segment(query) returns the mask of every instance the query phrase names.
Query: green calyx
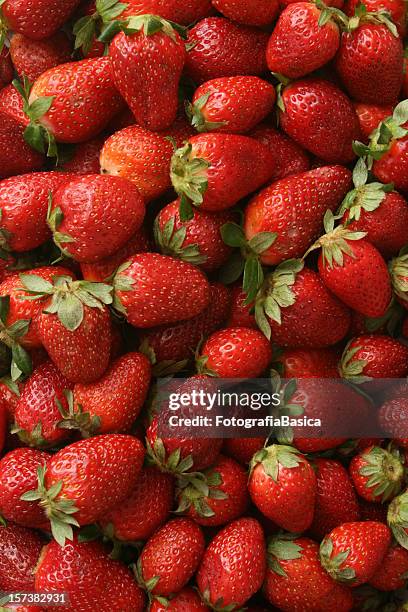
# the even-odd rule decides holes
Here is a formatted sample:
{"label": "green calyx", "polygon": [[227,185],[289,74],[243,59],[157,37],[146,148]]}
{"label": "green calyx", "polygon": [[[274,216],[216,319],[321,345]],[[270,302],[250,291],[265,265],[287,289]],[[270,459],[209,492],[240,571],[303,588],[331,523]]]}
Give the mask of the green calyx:
{"label": "green calyx", "polygon": [[8,25],[2,13],[1,7],[5,2],[7,0],[0,0],[0,54],[2,50],[8,37],[8,32],[9,30]]}
{"label": "green calyx", "polygon": [[132,16],[123,24],[122,29],[128,36],[141,31],[142,31],[145,36],[151,36],[159,32],[160,32],[169,37],[174,42],[178,42],[176,34],[177,33],[184,38],[186,38],[186,29],[175,23],[167,20],[157,15],[149,14],[145,14],[143,15]]}
{"label": "green calyx", "polygon": [[241,608],[238,604],[232,603],[224,606],[224,599],[222,598],[219,599],[214,603],[211,602],[211,597],[210,590],[206,589],[202,594],[201,592],[201,597],[204,603],[207,607],[215,612],[245,612],[246,608]]}
{"label": "green calyx", "polygon": [[127,292],[128,291],[133,291],[133,286],[136,282],[129,276],[123,274],[131,265],[129,261],[122,264],[117,270],[115,275],[113,279],[113,287],[114,291],[113,298],[113,306],[117,312],[125,316],[126,316],[127,312],[125,307],[119,297],[117,293],[119,291]]}
{"label": "green calyx", "polygon": [[290,259],[280,264],[272,273],[268,275],[263,284],[256,297],[255,304],[255,318],[259,328],[269,340],[271,337],[271,327],[268,318],[281,325],[281,309],[289,307],[295,303],[296,298],[292,288],[296,280],[296,276],[304,268],[304,262],[298,259]]}
{"label": "green calyx", "polygon": [[187,142],[184,146],[176,150],[172,156],[170,174],[171,180],[174,188],[180,197],[180,219],[187,222],[193,218],[193,205],[198,207],[203,203],[203,198],[208,186],[208,170],[211,164],[204,159],[200,158],[194,156],[191,144]]}
{"label": "green calyx", "polygon": [[397,542],[404,548],[408,550],[408,491],[405,492],[392,500],[388,508],[387,521]]}
{"label": "green calyx", "polygon": [[116,33],[120,31],[120,23],[117,19],[129,5],[117,0],[96,0],[95,11],[92,15],[85,16],[81,18],[74,24],[73,31],[75,38],[75,49],[81,48],[84,56],[88,54],[94,40],[104,34],[110,28],[111,38],[114,34],[111,30],[116,27]]}
{"label": "green calyx", "polygon": [[398,38],[399,35],[396,26],[392,20],[390,14],[387,10],[383,9],[373,12],[369,12],[364,4],[360,2],[356,7],[354,16],[348,19],[346,30],[351,33],[358,28],[363,23],[371,23],[379,25],[384,25],[387,27],[394,37]]}
{"label": "green calyx", "polygon": [[67,499],[60,495],[63,485],[62,481],[57,482],[48,489],[45,486],[46,465],[39,467],[37,471],[38,481],[38,488],[23,494],[20,499],[24,501],[31,502],[38,501],[40,506],[43,508],[46,517],[50,520],[52,533],[55,540],[63,547],[66,539],[73,540],[73,526],[79,527],[79,523],[73,516],[78,510],[73,500]]}
{"label": "green calyx", "polygon": [[346,583],[354,583],[356,576],[355,570],[351,567],[349,567],[345,564],[350,554],[350,549],[340,552],[333,556],[333,542],[329,537],[325,537],[320,546],[320,560],[324,568],[334,580]]}
{"label": "green calyx", "polygon": [[223,500],[228,499],[228,495],[218,487],[223,484],[222,476],[217,471],[207,470],[203,473],[190,473],[179,479],[178,486],[178,494],[179,504],[176,513],[183,514],[192,507],[200,517],[209,518],[213,517],[215,514],[208,502],[210,499],[219,500]]}
{"label": "green calyx", "polygon": [[[0,259],[7,260],[10,256],[10,252],[11,250],[9,245],[12,235],[10,231],[3,227],[0,227]],[[3,213],[2,209],[0,207],[0,224],[1,224]]]}
{"label": "green calyx", "polygon": [[65,410],[64,408],[59,400],[55,399],[58,408],[62,418],[57,424],[58,428],[72,430],[79,430],[83,438],[87,438],[95,434],[100,429],[101,423],[101,419],[96,415],[92,416],[89,412],[84,412],[83,407],[79,404],[75,405],[72,390],[64,390],[64,394],[66,398],[68,407]]}
{"label": "green calyx", "polygon": [[350,349],[351,340],[345,348],[341,360],[339,368],[340,375],[344,378],[355,384],[361,384],[370,381],[372,377],[364,376],[364,369],[367,364],[367,361],[363,359],[355,359],[355,357],[361,349],[363,347],[357,346]]}
{"label": "green calyx", "polygon": [[50,192],[49,197],[47,217],[47,223],[53,235],[53,239],[55,244],[60,250],[63,255],[67,257],[71,257],[70,252],[61,245],[66,244],[75,242],[74,238],[67,234],[60,232],[59,229],[64,217],[62,210],[58,207],[52,208],[52,195]]}
{"label": "green calyx", "polygon": [[275,483],[278,482],[279,466],[284,468],[293,469],[299,466],[301,462],[301,453],[292,446],[273,444],[273,445],[263,448],[255,454],[251,462],[250,467],[251,472],[260,463],[261,463],[266,474],[272,478]]}
{"label": "green calyx", "polygon": [[21,379],[30,375],[32,371],[32,364],[30,355],[20,344],[19,340],[26,335],[30,326],[31,320],[18,320],[8,327],[7,322],[10,306],[10,296],[0,296],[0,342],[4,348],[3,352],[11,352],[10,376],[12,385]]}
{"label": "green calyx", "polygon": [[201,254],[198,244],[189,244],[183,247],[187,233],[187,227],[183,226],[175,231],[175,218],[173,215],[166,223],[161,230],[157,217],[154,224],[154,237],[157,245],[162,253],[177,258],[194,265],[199,265],[206,262],[207,256]]}
{"label": "green calyx", "polygon": [[281,564],[281,561],[289,561],[299,559],[302,557],[303,548],[294,541],[297,537],[295,534],[289,534],[281,533],[269,540],[267,548],[267,553],[268,567],[276,574],[283,577],[287,577],[287,574]]}
{"label": "green calyx", "polygon": [[207,121],[204,115],[203,111],[212,93],[207,93],[202,96],[193,104],[187,101],[185,107],[187,116],[192,126],[199,132],[209,132],[220,128],[228,124],[226,121],[216,122]]}
{"label": "green calyx", "polygon": [[21,299],[36,300],[48,296],[52,299],[44,312],[50,314],[56,314],[62,325],[69,331],[74,331],[78,329],[82,323],[84,316],[84,306],[101,310],[107,305],[112,304],[112,287],[108,284],[85,281],[72,281],[71,277],[60,276],[54,277],[53,283],[47,281],[36,275],[21,274],[20,277],[24,290],[31,294]]}
{"label": "green calyx", "polygon": [[[132,565],[133,570],[137,584],[147,593],[149,600],[149,604],[153,602],[153,597],[152,592],[160,580],[160,576],[155,576],[148,580],[144,580],[142,565],[141,557],[139,557],[137,563]],[[148,608],[150,609],[150,604]]]}
{"label": "green calyx", "polygon": [[181,459],[181,452],[179,448],[174,451],[167,457],[167,453],[162,440],[163,439],[157,438],[152,446],[148,440],[146,440],[147,456],[150,463],[157,466],[161,471],[176,475],[181,475],[190,470],[193,466],[193,459],[191,455]]}
{"label": "green calyx", "polygon": [[384,502],[398,495],[401,490],[402,484],[404,477],[404,470],[399,452],[396,450],[391,451],[378,447],[374,447],[368,451],[362,454],[362,458],[366,464],[359,469],[359,474],[367,479],[365,485],[367,489],[373,489],[373,494],[377,497],[381,497],[381,501]]}
{"label": "green calyx", "polygon": [[[297,390],[297,383],[296,379],[291,379],[283,384],[280,374],[276,369],[271,369],[271,384],[275,393],[279,394],[279,406],[278,411],[279,417],[298,417],[304,414],[304,408],[301,404],[293,403],[293,397]],[[294,437],[294,433],[292,427],[288,426],[281,426],[274,433],[275,438],[281,445],[288,446],[292,444]]]}
{"label": "green calyx", "polygon": [[408,303],[408,245],[401,250],[401,251],[398,257],[391,260],[389,264],[389,270],[392,282],[394,292],[403,302]]}
{"label": "green calyx", "polygon": [[32,86],[25,76],[22,83],[15,78],[12,83],[14,87],[21,96],[23,100],[23,111],[31,121],[24,131],[24,139],[33,149],[50,157],[54,157],[58,158],[58,150],[54,135],[45,127],[40,123],[40,119],[49,111],[53,103],[54,96],[39,97],[30,104],[29,99]]}
{"label": "green calyx", "polygon": [[277,238],[277,234],[270,232],[260,232],[247,241],[242,228],[238,224],[229,222],[225,224],[221,227],[221,235],[224,243],[231,247],[240,249],[239,259],[234,266],[233,274],[228,278],[229,282],[235,282],[243,273],[243,290],[247,296],[244,304],[249,304],[254,301],[260,288],[262,287],[264,280],[264,273],[262,265],[260,261],[260,255],[270,248]]}
{"label": "green calyx", "polygon": [[36,448],[46,448],[52,446],[52,444],[49,444],[44,438],[42,434],[42,426],[40,422],[30,431],[28,431],[21,428],[16,424],[12,426],[10,430],[12,434],[17,434],[19,438],[22,442],[28,446]]}
{"label": "green calyx", "polygon": [[209,357],[205,355],[201,355],[196,357],[196,370],[198,374],[207,376],[212,377],[218,377],[218,374],[213,370],[207,366],[208,361]]}

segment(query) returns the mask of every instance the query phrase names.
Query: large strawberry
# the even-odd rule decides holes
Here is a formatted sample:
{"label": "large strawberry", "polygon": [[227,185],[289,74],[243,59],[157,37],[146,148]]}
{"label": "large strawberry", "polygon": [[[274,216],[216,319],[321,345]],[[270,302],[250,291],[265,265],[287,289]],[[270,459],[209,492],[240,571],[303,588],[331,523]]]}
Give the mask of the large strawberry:
{"label": "large strawberry", "polygon": [[41,169],[44,162],[44,157],[38,152],[33,150],[25,141],[23,136],[24,128],[17,120],[0,108],[0,178],[6,178],[15,175],[22,174]]}
{"label": "large strawberry", "polygon": [[254,0],[250,3],[240,0],[212,0],[213,6],[225,16],[235,22],[241,23],[254,26],[269,26],[274,20],[279,11],[279,2],[276,0]]}
{"label": "large strawberry", "polygon": [[266,554],[264,536],[261,525],[254,518],[242,518],[232,522],[221,530],[210,543],[205,552],[197,574],[197,584],[204,601],[210,605],[228,609],[232,611],[240,609],[261,586],[264,579],[266,567]]}
{"label": "large strawberry", "polygon": [[117,309],[124,314],[129,322],[136,327],[146,328],[167,323],[172,323],[191,318],[202,312],[209,302],[210,296],[209,284],[204,275],[191,264],[180,261],[167,256],[150,253],[142,253],[132,257],[119,268],[114,278],[115,299],[114,304]]}
{"label": "large strawberry", "polygon": [[404,588],[406,584],[406,577],[408,570],[408,551],[399,545],[395,544],[391,546],[386,554],[380,567],[370,580],[370,584],[380,591],[392,591]]}
{"label": "large strawberry", "polygon": [[[111,559],[107,550],[98,542],[81,542],[76,538],[71,542],[67,542],[64,546],[53,540],[44,548],[35,573],[35,587],[37,592],[52,594],[61,590],[69,597],[69,606],[79,611],[88,612],[95,610],[106,612],[110,610],[128,610],[134,612],[143,612],[145,608],[145,598],[143,592],[136,583],[130,570],[120,561]],[[58,582],[54,581],[57,572],[59,576]]]}
{"label": "large strawberry", "polygon": [[80,0],[62,0],[57,3],[46,0],[5,0],[1,4],[1,13],[3,25],[13,31],[22,34],[34,40],[40,40],[50,36],[60,28],[80,2]]}
{"label": "large strawberry", "polygon": [[285,178],[290,175],[305,172],[310,169],[310,160],[306,152],[294,141],[286,135],[272,127],[264,123],[262,123],[249,134],[251,136],[267,146],[273,152],[275,160],[275,165],[273,174],[271,180],[276,181]]}
{"label": "large strawberry", "polygon": [[132,490],[142,466],[145,452],[143,445],[138,439],[130,435],[108,434],[76,442],[61,449],[38,472],[38,489],[25,492],[21,499],[26,502],[40,501],[44,514],[50,521],[54,537],[62,546],[66,539],[73,539],[72,525],[76,526],[89,524],[105,516],[106,512],[128,497]]}
{"label": "large strawberry", "polygon": [[21,78],[27,77],[31,83],[47,70],[70,61],[72,51],[71,44],[65,33],[61,32],[56,32],[52,37],[38,41],[34,41],[22,34],[15,33],[10,42],[10,54],[16,71]]}
{"label": "large strawberry", "polygon": [[135,116],[137,123],[148,129],[159,130],[169,127],[176,118],[178,105],[178,87],[186,56],[184,44],[178,33],[169,22],[154,15],[132,17],[126,22],[125,31],[118,34],[110,44],[109,53],[115,83]]}
{"label": "large strawberry", "polygon": [[248,487],[252,500],[262,513],[282,528],[292,532],[303,532],[312,525],[316,494],[316,478],[312,466],[302,455],[299,451],[292,447],[274,444],[261,450],[254,455],[251,464],[251,472]]}
{"label": "large strawberry", "polygon": [[403,378],[407,376],[408,372],[408,347],[397,340],[385,335],[377,334],[363,335],[352,339],[348,344],[344,351],[342,359],[339,367],[341,375],[345,378],[358,383],[368,379],[384,379]]}
{"label": "large strawberry", "polygon": [[95,175],[90,174],[73,179],[54,193],[48,216],[48,221],[53,233],[54,240],[64,253],[80,262],[90,263],[102,260],[124,246],[126,242],[141,226],[145,212],[145,204],[135,185],[129,181],[120,177]]}
{"label": "large strawberry", "polygon": [[401,491],[404,474],[404,469],[398,451],[388,451],[378,446],[371,446],[354,456],[350,464],[350,473],[355,489],[360,496],[368,501],[380,501],[385,502],[395,497]]}
{"label": "large strawberry", "polygon": [[292,83],[283,89],[280,103],[278,101],[280,122],[283,130],[301,146],[323,160],[330,163],[348,163],[355,157],[352,148],[353,140],[359,137],[359,122],[352,103],[344,93],[336,86],[327,80],[311,78]]}
{"label": "large strawberry", "polygon": [[34,570],[39,559],[42,548],[46,541],[38,532],[12,523],[0,526],[0,588],[4,591],[18,592],[19,591],[34,591]]}

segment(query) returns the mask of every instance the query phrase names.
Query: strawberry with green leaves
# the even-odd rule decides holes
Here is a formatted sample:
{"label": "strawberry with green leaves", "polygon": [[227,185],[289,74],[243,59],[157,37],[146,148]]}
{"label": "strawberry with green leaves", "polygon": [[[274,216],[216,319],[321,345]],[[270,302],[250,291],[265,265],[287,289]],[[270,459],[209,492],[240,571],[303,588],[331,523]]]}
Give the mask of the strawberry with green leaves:
{"label": "strawberry with green leaves", "polygon": [[387,450],[377,446],[370,446],[354,456],[350,464],[349,470],[355,488],[359,496],[371,502],[381,502],[383,503],[392,499],[400,493],[402,487],[404,476],[404,469],[401,459],[400,453],[396,450]]}
{"label": "strawberry with green leaves", "polygon": [[385,335],[377,334],[371,335],[363,335],[352,339],[345,348],[339,367],[341,376],[353,382],[357,383],[376,378],[383,379],[403,378],[407,376],[408,372],[408,347],[397,340]]}
{"label": "strawberry with green leaves", "polygon": [[[372,13],[383,10],[387,11],[389,13],[389,17],[395,24],[401,37],[404,37],[406,30],[406,23],[407,9],[403,0],[365,0],[364,4],[367,10]],[[350,17],[354,15],[357,7],[361,2],[358,0],[347,0],[344,9],[345,13]]]}
{"label": "strawberry with green leaves", "polygon": [[50,0],[3,0],[1,3],[1,25],[6,29],[25,35],[31,39],[36,40],[42,40],[54,34],[64,23],[78,5],[80,0],[62,0],[58,3],[50,2]]}
{"label": "strawberry with green leaves", "polygon": [[18,120],[0,107],[0,179],[40,170],[45,160],[43,155],[37,151],[33,150],[26,142],[24,138],[24,126],[20,124]]}
{"label": "strawberry with green leaves", "polygon": [[405,549],[408,550],[408,490],[406,490],[398,496],[394,498],[388,506],[387,519],[388,524],[396,541]]}
{"label": "strawberry with green leaves", "polygon": [[368,140],[371,134],[383,120],[392,115],[393,109],[393,105],[388,105],[384,107],[373,104],[369,104],[354,102],[354,107],[356,111],[359,121],[361,133],[365,140]]}
{"label": "strawberry with green leaves", "polygon": [[207,607],[193,588],[189,587],[184,587],[180,592],[170,599],[160,598],[154,599],[150,606],[150,612],[209,612],[210,608]]}
{"label": "strawberry with green leaves", "polygon": [[389,263],[389,268],[394,292],[398,300],[404,307],[408,309],[408,246],[406,246],[400,250],[399,256],[392,259]]}

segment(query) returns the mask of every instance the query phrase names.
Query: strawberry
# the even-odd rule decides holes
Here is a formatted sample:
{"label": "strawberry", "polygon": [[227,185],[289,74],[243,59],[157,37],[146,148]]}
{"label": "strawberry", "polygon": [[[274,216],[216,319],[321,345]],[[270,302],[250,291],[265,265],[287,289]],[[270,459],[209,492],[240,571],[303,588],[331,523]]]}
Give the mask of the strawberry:
{"label": "strawberry", "polygon": [[349,469],[352,480],[355,488],[360,497],[372,502],[384,502],[390,500],[400,493],[404,476],[404,469],[398,451],[388,451],[377,446],[371,446],[353,457]]}
{"label": "strawberry", "polygon": [[70,42],[66,35],[62,32],[58,32],[49,38],[40,40],[32,40],[22,34],[15,33],[10,42],[10,54],[16,71],[21,78],[26,77],[31,82],[35,81],[42,74],[46,71],[59,65],[70,61],[72,51]]}
{"label": "strawberry", "polygon": [[27,173],[38,170],[42,167],[44,160],[43,156],[38,152],[33,150],[25,141],[23,136],[24,128],[19,122],[7,113],[0,109],[0,179],[9,177],[14,175]]}
{"label": "strawberry", "polygon": [[224,525],[242,516],[246,511],[249,504],[249,498],[247,490],[247,475],[245,469],[233,460],[227,457],[220,455],[214,465],[202,474],[203,478],[196,481],[197,476],[181,479],[179,486],[179,506],[176,512],[185,513],[199,524],[205,526],[219,526]]}
{"label": "strawberry", "polygon": [[387,506],[373,502],[368,502],[360,498],[359,500],[360,520],[365,521],[375,521],[385,523],[387,522]]}
{"label": "strawberry", "polygon": [[257,325],[253,313],[253,304],[247,304],[246,301],[247,295],[239,285],[232,287],[231,296],[231,307],[227,327],[244,327],[256,329]]}
{"label": "strawberry", "polygon": [[198,367],[205,372],[209,372],[221,378],[255,378],[261,376],[268,366],[272,358],[272,349],[267,339],[258,330],[236,327],[238,328],[227,328],[214,333],[209,337],[202,347],[198,361]]}
{"label": "strawberry", "polygon": [[360,130],[365,139],[369,139],[371,134],[383,120],[392,115],[393,109],[393,105],[381,106],[363,103],[355,102],[353,104],[359,120]]}
{"label": "strawberry", "polygon": [[358,521],[360,518],[359,506],[352,482],[346,469],[338,461],[330,459],[318,458],[313,461],[317,480],[317,487],[316,502],[313,521],[310,530],[311,534],[319,541],[334,528],[348,521]]}
{"label": "strawberry", "polygon": [[65,413],[63,421],[59,427],[79,429],[84,436],[96,433],[102,434],[128,431],[140,412],[148,392],[151,374],[151,368],[149,360],[140,353],[132,352],[122,356],[113,361],[104,375],[95,382],[75,385],[73,403]]}
{"label": "strawberry", "polygon": [[[154,15],[143,15],[130,18],[126,24],[125,31],[118,34],[110,44],[109,53],[115,84],[135,116],[137,123],[143,127],[154,131],[164,129],[170,126],[176,118],[178,105],[178,87],[186,56],[184,44],[178,33],[169,22]],[[160,56],[160,63],[156,60]]]}
{"label": "strawberry", "polygon": [[355,586],[369,581],[381,565],[391,541],[391,533],[388,527],[384,524],[372,521],[365,522],[347,522],[333,529],[323,540],[320,547],[320,559],[323,566],[333,579]]}
{"label": "strawberry", "polygon": [[[53,233],[54,241],[66,255],[80,262],[89,263],[98,262],[119,250],[142,224],[145,212],[144,202],[137,189],[131,182],[119,177],[95,175],[88,175],[75,178],[55,192],[49,212],[48,221]],[[88,240],[92,235],[93,241]],[[71,205],[75,201],[75,208]]]}
{"label": "strawberry", "polygon": [[406,584],[406,577],[408,570],[408,551],[397,544],[391,546],[386,554],[380,567],[370,580],[370,584],[381,591],[392,591],[404,588]]}
{"label": "strawberry", "polygon": [[14,75],[14,70],[9,51],[5,46],[0,52],[0,88],[2,88],[9,84],[12,80]]}
{"label": "strawberry", "polygon": [[14,85],[10,84],[0,90],[0,109],[13,118],[22,126],[26,127],[29,125],[30,121],[24,111],[24,101]]}
{"label": "strawberry", "polygon": [[52,362],[49,361],[37,367],[25,384],[15,410],[15,427],[12,433],[17,433],[22,441],[29,446],[44,447],[49,446],[53,447],[66,440],[69,434],[58,426],[62,416],[60,410],[67,409],[68,405],[64,392],[73,386],[59,371]]}
{"label": "strawberry", "polygon": [[339,359],[339,355],[336,349],[331,348],[315,349],[305,349],[300,348],[296,349],[285,349],[279,356],[277,360],[278,365],[281,369],[283,378],[337,378],[339,375],[337,366]]}
{"label": "strawberry", "polygon": [[[328,63],[334,56],[339,48],[340,36],[338,25],[330,17],[330,11],[320,11],[314,4],[307,2],[294,2],[285,8],[280,15],[269,40],[266,55],[269,70],[276,74],[292,79],[302,77],[314,71]],[[317,54],[316,49],[320,50]]]}
{"label": "strawberry", "polygon": [[210,17],[199,21],[188,33],[188,48],[186,64],[187,74],[198,84],[215,78],[236,76],[255,75],[261,75],[267,69],[265,54],[269,34],[258,29],[237,24],[221,17]]}
{"label": "strawberry", "polygon": [[[325,571],[322,567],[319,560],[319,545],[309,538],[291,536],[287,533],[272,538],[268,545],[268,559],[269,567],[266,574],[264,591],[268,601],[280,610],[290,612],[305,612],[322,610],[350,610],[351,607],[344,608],[336,606],[337,600],[341,602],[343,598],[347,598],[350,606],[352,602],[352,596],[345,587],[339,587]],[[323,607],[329,605],[328,601],[332,602],[333,607]]]}
{"label": "strawberry", "polygon": [[143,468],[129,497],[119,505],[105,515],[100,522],[105,532],[121,541],[134,542],[148,540],[167,520],[173,507],[174,483],[171,475],[160,471],[154,466]]}
{"label": "strawberry", "polygon": [[137,566],[139,582],[152,594],[165,597],[178,592],[187,584],[196,571],[205,549],[205,543],[203,534],[199,526],[192,520],[185,518],[178,518],[170,521],[158,530],[146,543],[139,558]]}
{"label": "strawberry", "polygon": [[295,82],[282,89],[281,102],[278,102],[280,123],[284,132],[304,148],[328,163],[347,163],[353,160],[354,156],[352,145],[353,140],[359,137],[359,125],[357,116],[352,104],[345,94],[337,87],[328,81],[321,79],[312,78]]}
{"label": "strawberry", "polygon": [[189,202],[205,211],[217,212],[231,207],[239,200],[248,195],[260,187],[271,177],[273,170],[273,156],[266,146],[251,138],[242,135],[216,134],[205,133],[190,138],[185,145],[174,153],[171,164],[171,179],[175,190],[182,197],[181,204],[181,220],[189,220],[194,215]]}
{"label": "strawberry", "polygon": [[384,315],[389,305],[391,298],[391,292],[390,279],[385,261],[377,249],[365,239],[363,232],[352,232],[340,225],[334,229],[334,216],[328,211],[325,216],[324,224],[326,232],[311,249],[323,247],[318,262],[319,273],[326,287],[347,305],[363,315],[370,317],[380,317]]}
{"label": "strawberry", "polygon": [[266,0],[255,0],[249,4],[240,0],[212,0],[213,6],[226,17],[236,22],[253,26],[268,26],[274,21],[279,11],[279,4],[278,0],[274,0],[270,2]]}
{"label": "strawberry", "polygon": [[340,366],[340,372],[342,377],[358,383],[370,379],[377,378],[382,379],[403,378],[407,376],[408,372],[408,347],[396,340],[385,335],[376,334],[378,335],[365,335],[354,338],[348,344],[344,351]]}
{"label": "strawberry", "polygon": [[57,3],[53,3],[48,0],[15,0],[4,0],[1,6],[2,20],[8,29],[18,33],[23,34],[34,40],[42,40],[54,34],[67,19],[79,3],[80,0],[62,0]]}
{"label": "strawberry", "polygon": [[133,256],[119,268],[114,278],[115,299],[114,306],[125,315],[129,323],[137,327],[147,328],[166,323],[173,323],[192,318],[202,312],[209,303],[210,291],[208,282],[202,273],[191,264],[166,256],[153,253],[141,253]]}
{"label": "strawberry", "polygon": [[100,154],[103,144],[103,138],[98,137],[78,145],[73,149],[75,150],[69,152],[65,159],[63,155],[58,159],[58,169],[63,172],[67,172],[73,174],[99,174],[101,169],[99,160]]}
{"label": "strawberry", "polygon": [[312,466],[297,450],[289,446],[273,444],[261,450],[255,454],[252,460],[248,488],[253,502],[264,515],[282,528],[292,532],[302,532],[308,529],[312,523],[317,488],[315,475]]}
{"label": "strawberry", "polygon": [[267,146],[273,152],[275,159],[275,163],[274,172],[271,178],[272,181],[277,181],[293,174],[297,174],[304,172],[310,169],[310,161],[308,156],[304,150],[294,141],[289,137],[266,124],[261,124],[250,133],[250,136]]}
{"label": "strawberry", "polygon": [[264,536],[261,525],[254,518],[242,518],[230,523],[220,531],[216,535],[207,547],[197,573],[197,584],[204,601],[210,605],[222,608],[228,607],[231,611],[240,609],[261,586],[264,579],[266,567],[266,556]]}
{"label": "strawberry", "polygon": [[194,93],[192,104],[187,104],[187,112],[192,124],[198,132],[206,132],[245,133],[251,130],[271,112],[276,98],[275,89],[271,84],[255,76],[233,76],[214,79],[202,84]]}
{"label": "strawberry", "polygon": [[22,527],[16,524],[11,523],[0,526],[0,588],[4,591],[34,591],[34,571],[42,549],[45,542],[44,538],[36,531]]}
{"label": "strawberry", "polygon": [[[401,37],[403,37],[406,31],[406,7],[403,0],[365,0],[364,4],[367,10],[372,13],[375,13],[379,11],[388,11],[389,14],[392,20],[395,24]],[[347,0],[346,4],[344,8],[346,14],[352,18],[354,14],[359,3],[359,0]]]}
{"label": "strawberry", "polygon": [[27,492],[20,498],[26,502],[39,500],[45,514],[50,521],[53,535],[57,542],[63,545],[66,539],[73,540],[72,525],[76,526],[90,524],[105,516],[107,512],[129,496],[132,490],[142,466],[145,451],[141,442],[131,435],[108,434],[73,443],[59,450],[38,472],[38,488]]}
{"label": "strawberry", "polygon": [[404,307],[408,309],[408,248],[403,248],[400,252],[399,256],[391,260],[389,264],[389,268],[394,292],[398,300]]}
{"label": "strawberry", "polygon": [[395,397],[391,397],[384,402],[379,409],[378,414],[378,421],[382,430],[386,433],[387,437],[392,438],[396,444],[401,446],[404,448],[408,448],[408,430],[406,426],[406,420],[408,417],[408,403],[406,397],[406,395],[401,393],[401,397],[396,393]]}
{"label": "strawberry", "polygon": [[[71,542],[67,542],[64,547],[55,541],[51,541],[44,549],[36,569],[35,578],[35,587],[37,592],[46,593],[54,593],[60,589],[68,595],[70,608],[87,612],[94,610],[105,612],[109,610],[128,610],[134,612],[143,612],[145,608],[145,598],[142,591],[136,583],[130,570],[120,561],[111,559],[106,549],[98,542],[80,542],[76,538]],[[57,572],[59,576],[58,583],[54,580]]]}
{"label": "strawberry", "polygon": [[202,601],[194,589],[190,587],[187,587],[183,589],[176,595],[169,600],[166,600],[160,597],[160,600],[156,599],[153,601],[150,607],[150,612],[207,612],[210,610]]}
{"label": "strawberry", "polygon": [[263,264],[275,265],[291,257],[300,257],[321,232],[323,217],[327,209],[335,210],[345,195],[350,185],[350,172],[341,166],[327,166],[301,173],[279,180],[258,193],[250,202],[245,210],[245,218],[244,225],[245,235],[248,241],[261,232],[270,232],[278,234],[270,247],[261,254],[260,258]]}
{"label": "strawberry", "polygon": [[154,231],[156,243],[162,253],[176,257],[196,265],[208,273],[224,265],[233,250],[222,241],[221,229],[224,224],[233,220],[233,216],[230,212],[209,213],[199,209],[195,210],[193,218],[188,221],[181,221],[180,214],[180,199],[165,206],[159,213],[155,220]]}
{"label": "strawberry", "polygon": [[388,524],[396,541],[405,549],[408,550],[408,522],[407,518],[408,502],[408,491],[406,490],[401,494],[394,498],[388,506],[387,519]]}
{"label": "strawberry", "polygon": [[48,524],[42,509],[37,500],[26,502],[21,500],[21,496],[32,489],[36,485],[38,468],[43,468],[52,456],[44,451],[24,447],[13,450],[4,455],[0,461],[0,489],[1,493],[0,506],[0,513],[6,519],[23,526],[35,528],[42,528]]}
{"label": "strawberry", "polygon": [[254,454],[263,448],[265,442],[264,438],[259,437],[257,438],[229,438],[224,440],[223,452],[243,465],[249,464]]}
{"label": "strawberry", "polygon": [[182,4],[177,0],[129,0],[125,9],[121,17],[150,13],[179,24],[187,26],[203,18],[211,12],[211,2],[208,0],[188,0]]}

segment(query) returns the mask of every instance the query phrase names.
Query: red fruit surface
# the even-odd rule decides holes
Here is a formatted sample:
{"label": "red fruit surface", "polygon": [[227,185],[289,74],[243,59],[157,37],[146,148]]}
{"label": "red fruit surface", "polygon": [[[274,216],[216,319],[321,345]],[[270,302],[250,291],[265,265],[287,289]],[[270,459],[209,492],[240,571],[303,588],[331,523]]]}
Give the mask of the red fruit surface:
{"label": "red fruit surface", "polygon": [[34,571],[40,555],[42,548],[46,541],[38,532],[9,522],[7,526],[0,526],[0,588],[4,591],[14,592],[34,590]]}
{"label": "red fruit surface", "polygon": [[2,6],[2,12],[5,19],[10,30],[23,34],[34,40],[40,40],[48,37],[58,30],[61,25],[68,19],[70,15],[77,6],[80,0],[61,0],[60,2],[51,4],[49,0],[5,0]]}
{"label": "red fruit surface", "polygon": [[33,150],[25,141],[23,136],[24,128],[19,122],[7,113],[0,109],[0,179],[6,178],[15,175],[26,173],[41,169],[45,158],[38,152]]}
{"label": "red fruit surface", "polygon": [[235,22],[253,26],[266,26],[272,23],[277,15],[279,10],[279,4],[277,0],[253,0],[249,3],[242,0],[212,0],[213,6],[225,16]]}
{"label": "red fruit surface", "polygon": [[32,40],[28,37],[17,33],[12,36],[10,43],[10,54],[16,71],[20,77],[26,76],[30,82],[34,82],[42,74],[46,71],[59,65],[70,61],[72,52],[71,44],[65,33],[58,32],[49,38],[40,40]]}
{"label": "red fruit surface", "polygon": [[285,178],[290,175],[305,172],[310,169],[310,161],[307,154],[297,143],[287,136],[266,124],[261,124],[251,132],[250,136],[258,140],[269,148],[273,152],[275,159],[275,163],[274,172],[271,178],[272,182]]}

